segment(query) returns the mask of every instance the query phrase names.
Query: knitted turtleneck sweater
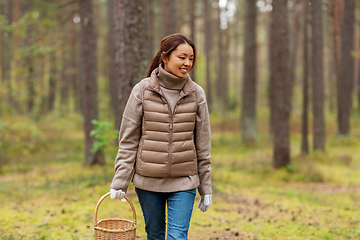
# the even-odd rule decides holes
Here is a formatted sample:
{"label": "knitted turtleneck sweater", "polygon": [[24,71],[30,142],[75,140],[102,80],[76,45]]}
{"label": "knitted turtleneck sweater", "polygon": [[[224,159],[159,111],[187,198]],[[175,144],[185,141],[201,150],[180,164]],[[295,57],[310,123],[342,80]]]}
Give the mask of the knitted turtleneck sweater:
{"label": "knitted turtleneck sweater", "polygon": [[181,90],[190,76],[187,75],[183,78],[178,77],[170,73],[163,69],[161,65],[159,65],[159,70],[158,77],[160,88],[171,108],[171,111],[173,111],[174,107],[179,96]]}

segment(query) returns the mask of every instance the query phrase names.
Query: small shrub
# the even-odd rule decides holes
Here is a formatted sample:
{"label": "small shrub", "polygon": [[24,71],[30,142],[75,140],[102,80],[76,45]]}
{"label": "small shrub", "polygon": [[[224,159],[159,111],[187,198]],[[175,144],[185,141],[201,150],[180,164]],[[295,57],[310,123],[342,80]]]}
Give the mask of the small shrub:
{"label": "small shrub", "polygon": [[92,124],[94,125],[94,129],[90,132],[90,136],[93,136],[95,140],[91,150],[94,154],[95,153],[100,150],[106,148],[109,144],[109,142],[113,140],[117,137],[119,133],[117,130],[113,130],[112,128],[113,124],[104,120],[98,120],[92,119]]}

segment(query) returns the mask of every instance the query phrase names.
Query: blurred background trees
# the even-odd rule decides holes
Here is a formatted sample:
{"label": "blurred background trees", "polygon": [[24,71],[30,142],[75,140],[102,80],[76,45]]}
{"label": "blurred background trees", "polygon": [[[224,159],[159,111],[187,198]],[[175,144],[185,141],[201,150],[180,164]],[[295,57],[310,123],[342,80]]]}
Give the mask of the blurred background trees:
{"label": "blurred background trees", "polygon": [[290,121],[290,100],[289,89],[290,64],[289,59],[290,55],[289,50],[289,34],[288,11],[287,0],[273,1],[271,15],[270,34],[270,81],[269,85],[270,91],[270,108],[271,128],[273,135],[274,146],[273,163],[274,167],[279,167],[286,166],[290,161],[290,131],[289,127]]}
{"label": "blurred background trees", "polygon": [[[316,151],[325,151],[326,139],[327,115],[337,113],[338,135],[351,135],[350,116],[359,109],[360,96],[359,25],[360,3],[353,0],[190,0],[186,1],[172,0],[77,0],[0,0],[0,118],[13,115],[26,115],[36,121],[49,114],[55,114],[60,117],[69,114],[78,114],[84,117],[84,130],[87,141],[85,153],[89,153],[92,144],[89,135],[94,126],[90,124],[92,119],[105,119],[114,123],[115,130],[119,128],[123,109],[132,87],[145,76],[147,66],[165,35],[177,32],[183,32],[195,42],[198,52],[197,64],[191,77],[206,90],[210,113],[219,120],[222,130],[228,118],[237,118],[244,143],[257,142],[258,116],[267,118],[269,123],[266,128],[273,139],[274,146],[273,159],[275,168],[286,165],[291,161],[290,136],[292,131],[298,131],[292,120],[299,119],[302,131],[302,153],[308,153],[312,149]],[[85,164],[102,164],[101,158],[86,157]]]}

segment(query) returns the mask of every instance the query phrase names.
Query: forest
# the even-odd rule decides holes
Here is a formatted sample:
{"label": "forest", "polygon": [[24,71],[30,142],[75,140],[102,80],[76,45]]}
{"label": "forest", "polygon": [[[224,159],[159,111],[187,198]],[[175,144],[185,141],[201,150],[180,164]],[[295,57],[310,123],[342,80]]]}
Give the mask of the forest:
{"label": "forest", "polygon": [[[47,0],[0,0],[0,239],[94,239],[94,211],[99,198],[108,192],[114,173],[114,162],[118,149],[118,136],[124,110],[132,88],[145,77],[150,62],[159,49],[160,41],[169,34],[183,33],[193,41],[196,47],[196,64],[189,76],[205,90],[211,125],[211,155],[213,200],[209,211],[203,213],[196,207],[200,196],[196,197],[189,233],[189,239],[360,239],[360,0]],[[132,219],[132,212],[128,205],[115,200],[105,199],[99,210],[98,219],[113,217]],[[137,224],[136,239],[146,239],[143,215],[133,186],[130,184],[127,195],[135,207]]]}

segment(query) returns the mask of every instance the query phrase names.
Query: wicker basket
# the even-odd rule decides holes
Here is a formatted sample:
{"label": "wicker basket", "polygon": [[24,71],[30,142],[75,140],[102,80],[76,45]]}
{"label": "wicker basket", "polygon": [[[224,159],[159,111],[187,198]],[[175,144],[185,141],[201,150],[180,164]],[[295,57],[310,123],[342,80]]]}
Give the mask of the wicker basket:
{"label": "wicker basket", "polygon": [[133,221],[123,219],[115,218],[110,218],[97,221],[97,217],[98,209],[101,203],[104,199],[110,195],[110,191],[100,198],[97,204],[95,211],[94,217],[94,221],[95,239],[100,240],[132,240],[136,238],[136,214],[135,209],[132,203],[126,195],[125,198],[129,204],[132,210],[133,214]]}

